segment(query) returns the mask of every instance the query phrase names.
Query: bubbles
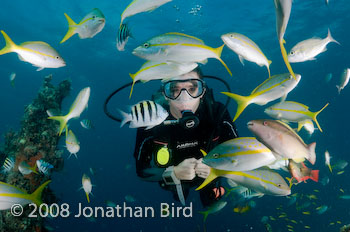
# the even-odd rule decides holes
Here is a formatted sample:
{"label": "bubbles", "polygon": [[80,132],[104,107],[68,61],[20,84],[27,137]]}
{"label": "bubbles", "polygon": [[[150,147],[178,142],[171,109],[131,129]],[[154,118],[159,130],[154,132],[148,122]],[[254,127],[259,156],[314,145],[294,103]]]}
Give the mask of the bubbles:
{"label": "bubbles", "polygon": [[202,13],[200,11],[202,7],[203,6],[201,6],[197,4],[195,7],[191,8],[191,10],[187,13],[194,15],[194,16],[198,15],[202,15]]}

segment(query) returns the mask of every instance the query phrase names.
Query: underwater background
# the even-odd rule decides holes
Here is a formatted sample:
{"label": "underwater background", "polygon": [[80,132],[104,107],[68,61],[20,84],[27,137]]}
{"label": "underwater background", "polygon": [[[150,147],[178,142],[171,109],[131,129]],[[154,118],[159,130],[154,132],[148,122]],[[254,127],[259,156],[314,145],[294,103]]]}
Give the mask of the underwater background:
{"label": "underwater background", "polygon": [[[79,117],[91,119],[95,129],[86,130],[80,126],[79,120],[70,120],[69,125],[79,139],[81,148],[77,158],[70,157],[64,146],[64,136],[60,141],[60,149],[64,150],[64,169],[59,172],[53,172],[50,187],[59,199],[59,203],[68,203],[74,211],[80,203],[87,205],[85,194],[81,188],[81,176],[92,168],[97,172],[91,178],[93,186],[90,206],[106,206],[106,201],[133,206],[153,206],[156,211],[156,218],[99,218],[91,219],[70,217],[66,218],[46,219],[45,224],[48,229],[56,231],[194,231],[203,230],[203,216],[197,212],[203,210],[197,193],[193,190],[186,202],[193,202],[193,218],[159,218],[159,207],[161,202],[173,203],[172,195],[166,191],[162,191],[158,183],[145,182],[137,177],[133,155],[136,131],[109,119],[103,112],[104,101],[110,93],[131,80],[128,73],[135,73],[145,61],[131,54],[133,49],[154,36],[168,32],[180,32],[198,37],[211,47],[218,47],[222,45],[221,35],[230,32],[237,32],[245,35],[257,43],[268,59],[272,60],[271,74],[288,73],[282,58],[276,34],[276,18],[273,0],[253,0],[249,1],[227,0],[196,0],[192,1],[174,0],[149,13],[143,13],[130,17],[127,21],[133,36],[127,44],[124,53],[116,50],[116,38],[122,12],[130,2],[125,0],[45,1],[3,0],[1,4],[0,27],[17,43],[28,41],[45,41],[55,48],[66,61],[66,67],[39,71],[29,63],[21,62],[15,53],[0,56],[0,85],[1,119],[0,134],[4,135],[10,129],[18,130],[25,106],[35,98],[45,76],[52,74],[54,85],[67,78],[72,81],[71,94],[63,100],[62,111],[67,112],[79,91],[90,85],[91,91],[88,109]],[[324,133],[317,130],[311,137],[301,134],[306,143],[316,142],[317,161],[313,169],[320,169],[320,179],[329,178],[329,184],[310,182],[292,187],[292,194],[316,195],[318,199],[299,198],[296,203],[289,205],[290,198],[266,196],[253,199],[257,205],[245,214],[233,213],[233,205],[229,204],[215,215],[209,215],[205,225],[207,231],[266,231],[261,219],[264,215],[275,219],[269,221],[273,231],[288,231],[286,224],[293,225],[295,231],[338,231],[341,226],[350,223],[350,200],[338,198],[343,194],[350,194],[349,167],[344,168],[344,174],[330,173],[324,162],[324,153],[327,149],[332,157],[331,162],[342,160],[349,161],[349,134],[350,126],[348,122],[350,91],[347,86],[339,95],[336,86],[344,69],[350,67],[350,14],[350,3],[346,0],[330,0],[328,7],[323,0],[294,0],[291,15],[285,36],[287,52],[299,41],[316,36],[325,38],[329,27],[333,36],[341,45],[334,43],[329,44],[326,52],[320,54],[316,60],[292,64],[294,72],[302,75],[300,84],[288,95],[288,99],[309,105],[311,111],[319,111],[328,101],[330,105],[317,117]],[[204,74],[218,76],[229,83],[233,92],[242,95],[247,95],[259,84],[267,78],[267,69],[250,62],[240,63],[236,54],[225,46],[221,57],[234,74],[231,78],[218,60],[212,59],[205,65],[201,65]],[[63,44],[59,44],[67,29],[66,12],[74,21],[78,21],[94,8],[99,8],[106,17],[106,26],[95,38],[80,40],[76,34]],[[160,81],[153,81],[136,85],[131,99],[128,98],[130,89],[126,88],[115,96],[108,106],[116,114],[118,109],[126,110],[128,106],[149,98],[159,87]],[[266,106],[250,105],[235,122],[240,136],[253,136],[246,127],[248,120],[268,118],[264,113]],[[207,84],[213,88],[216,99],[222,101],[226,99],[220,92],[226,90],[222,84],[208,79]],[[318,214],[315,208],[325,204],[329,208],[324,214]],[[9,75],[16,72],[15,87],[10,86]],[[232,101],[228,108],[232,117],[235,113],[236,104]],[[326,77],[330,72],[333,77],[329,82]],[[284,219],[297,220],[296,225]],[[0,47],[6,44],[1,36]],[[298,210],[297,206],[307,205]],[[2,145],[4,136],[0,140]]]}

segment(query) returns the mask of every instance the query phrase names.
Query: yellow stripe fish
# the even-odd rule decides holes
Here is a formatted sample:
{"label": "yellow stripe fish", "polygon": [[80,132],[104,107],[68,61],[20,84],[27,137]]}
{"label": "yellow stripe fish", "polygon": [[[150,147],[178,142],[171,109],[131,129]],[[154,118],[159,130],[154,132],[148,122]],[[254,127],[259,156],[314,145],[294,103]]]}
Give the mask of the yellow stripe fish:
{"label": "yellow stripe fish", "polygon": [[79,142],[75,135],[74,134],[71,130],[66,130],[66,147],[69,152],[70,152],[70,156],[69,157],[73,154],[77,159],[77,154],[75,153],[79,152],[80,148]]}
{"label": "yellow stripe fish", "polygon": [[60,127],[59,134],[60,136],[63,130],[66,126],[68,121],[73,118],[78,118],[87,106],[90,95],[90,87],[85,87],[87,88],[82,89],[79,93],[69,110],[68,114],[64,116],[51,116],[47,118],[49,119],[56,120],[60,122]]}
{"label": "yellow stripe fish", "polygon": [[203,182],[196,190],[200,190],[201,189],[210,183],[215,179],[220,176],[225,177],[231,179],[238,184],[248,188],[256,192],[269,195],[279,196],[283,196],[290,195],[291,191],[288,185],[282,177],[278,173],[268,169],[258,169],[250,171],[241,172],[233,171],[227,171],[211,168],[209,176]]}
{"label": "yellow stripe fish", "polygon": [[272,62],[266,58],[266,57],[259,47],[252,40],[245,36],[241,34],[237,33],[229,33],[221,36],[221,38],[227,46],[237,54],[241,63],[244,65],[244,59],[255,63],[259,65],[260,66],[266,66],[268,73],[269,77],[271,76],[269,66]]}
{"label": "yellow stripe fish", "polygon": [[253,137],[241,137],[239,138],[232,139],[220,144],[210,151],[203,159],[203,163],[207,165],[216,169],[231,171],[247,171],[255,169],[273,163],[276,159],[270,150],[264,145],[258,141]]}
{"label": "yellow stripe fish", "polygon": [[133,0],[125,9],[122,13],[121,16],[121,23],[119,24],[122,24],[125,18],[129,17],[142,12],[152,11],[164,4],[169,2],[173,0],[151,0],[153,1],[145,0]]}
{"label": "yellow stripe fish", "polygon": [[1,32],[3,35],[6,43],[5,47],[0,50],[0,55],[13,52],[17,53],[20,60],[30,63],[34,66],[39,68],[36,70],[39,71],[45,68],[57,68],[62,67],[66,65],[65,61],[63,59],[56,50],[46,43],[41,41],[37,41],[25,42],[19,45],[16,45],[5,32],[1,30]]}
{"label": "yellow stripe fish", "polygon": [[105,25],[105,17],[101,11],[99,9],[95,8],[82,19],[78,24],[76,23],[65,13],[64,14],[68,22],[68,30],[66,34],[60,43],[62,43],[69,39],[72,36],[77,33],[78,34],[80,39],[92,38],[97,34],[102,31]]}
{"label": "yellow stripe fish", "polygon": [[213,48],[206,45],[199,39],[195,37],[184,34],[172,32],[157,36],[151,39],[134,49],[132,53],[135,55],[147,60],[150,60],[162,62],[193,63],[206,63],[208,58],[216,58],[222,63],[232,77],[232,73],[224,62],[220,57],[221,57],[222,50],[225,44],[217,48]]}
{"label": "yellow stripe fish", "polygon": [[144,83],[149,81],[152,80],[157,80],[159,79],[166,80],[176,76],[180,76],[181,75],[189,72],[195,69],[198,65],[197,63],[178,63],[168,62],[150,61],[146,61],[141,67],[135,74],[129,74],[133,81],[133,83],[131,89],[129,98],[131,98],[132,93],[135,82],[139,80]]}
{"label": "yellow stripe fish", "polygon": [[3,182],[0,182],[0,210],[6,210],[11,208],[13,204],[19,204],[23,206],[28,205],[26,204],[34,203],[39,206],[42,202],[41,198],[42,192],[47,185],[52,181],[48,180],[39,187],[31,194],[26,193],[25,191],[14,186]]}
{"label": "yellow stripe fish", "polygon": [[322,130],[317,120],[317,116],[327,107],[329,103],[328,103],[320,110],[316,112],[310,112],[309,107],[301,103],[296,102],[292,101],[284,101],[276,104],[267,108],[266,108],[264,112],[273,118],[291,122],[301,122],[305,120],[313,120],[316,124],[320,131],[322,132]]}
{"label": "yellow stripe fish", "polygon": [[227,202],[225,201],[219,201],[212,204],[209,208],[208,207],[206,211],[200,211],[198,212],[204,216],[203,221],[205,223],[207,218],[209,214],[213,214],[218,212],[224,208],[227,204]]}
{"label": "yellow stripe fish", "polygon": [[241,96],[233,93],[227,92],[221,92],[224,94],[234,99],[237,103],[237,111],[233,119],[234,122],[237,119],[247,106],[254,103],[260,105],[264,105],[279,98],[284,97],[297,86],[301,78],[299,74],[296,75],[296,79],[293,79],[289,73],[284,73],[286,74],[281,74],[272,76],[272,77],[267,79],[253,90],[249,96]]}

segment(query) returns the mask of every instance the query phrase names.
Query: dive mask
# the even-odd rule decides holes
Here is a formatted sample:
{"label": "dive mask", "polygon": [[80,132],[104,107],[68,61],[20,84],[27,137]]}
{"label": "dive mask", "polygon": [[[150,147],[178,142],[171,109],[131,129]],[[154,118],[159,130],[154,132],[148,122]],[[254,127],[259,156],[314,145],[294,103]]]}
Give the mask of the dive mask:
{"label": "dive mask", "polygon": [[172,100],[178,100],[180,95],[184,95],[182,93],[183,91],[187,92],[187,95],[192,98],[197,98],[203,95],[205,90],[205,82],[199,79],[188,79],[186,80],[172,80],[167,82],[163,84],[163,89],[164,95],[168,98]]}

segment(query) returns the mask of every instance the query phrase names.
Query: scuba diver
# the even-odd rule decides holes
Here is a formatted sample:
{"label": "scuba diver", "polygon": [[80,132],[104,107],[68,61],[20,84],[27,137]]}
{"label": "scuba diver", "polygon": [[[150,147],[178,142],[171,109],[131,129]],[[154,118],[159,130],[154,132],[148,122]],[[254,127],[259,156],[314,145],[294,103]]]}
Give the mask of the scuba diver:
{"label": "scuba diver", "polygon": [[[208,88],[203,80],[200,69],[197,68],[192,71],[177,77],[172,78],[162,84],[161,89],[162,94],[166,100],[163,106],[170,114],[164,123],[151,129],[138,128],[137,133],[134,155],[136,162],[136,171],[138,176],[146,181],[153,181],[158,182],[162,188],[172,192],[175,199],[180,201],[183,205],[191,187],[200,185],[210,172],[210,167],[202,163],[203,154],[201,153],[200,149],[208,152],[217,145],[225,141],[238,137],[235,127],[225,105],[219,102],[215,102],[212,94],[212,90]],[[207,186],[200,191],[200,198],[204,208],[217,201],[223,196],[225,191],[221,184],[221,179],[219,178]],[[170,123],[172,122],[182,122],[180,123]]]}

